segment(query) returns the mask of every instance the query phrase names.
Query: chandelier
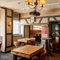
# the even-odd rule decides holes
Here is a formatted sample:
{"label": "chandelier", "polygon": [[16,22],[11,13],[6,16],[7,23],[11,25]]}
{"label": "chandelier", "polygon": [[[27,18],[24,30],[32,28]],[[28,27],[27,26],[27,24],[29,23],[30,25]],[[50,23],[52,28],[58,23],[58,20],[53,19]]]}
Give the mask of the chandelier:
{"label": "chandelier", "polygon": [[28,3],[29,8],[37,9],[38,8],[38,4],[41,8],[44,7],[45,4],[45,0],[26,0],[27,5]]}
{"label": "chandelier", "polygon": [[41,14],[35,10],[39,8],[37,7],[40,6],[41,10],[43,8],[45,4],[45,0],[26,0],[27,5],[28,3],[29,8],[34,9],[34,11],[30,12],[30,15],[39,16]]}

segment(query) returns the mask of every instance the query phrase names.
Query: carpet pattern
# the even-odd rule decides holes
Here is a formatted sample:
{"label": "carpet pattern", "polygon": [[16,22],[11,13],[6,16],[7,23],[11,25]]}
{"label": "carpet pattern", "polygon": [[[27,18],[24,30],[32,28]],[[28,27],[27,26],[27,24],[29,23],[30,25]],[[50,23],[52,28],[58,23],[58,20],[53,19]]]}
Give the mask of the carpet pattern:
{"label": "carpet pattern", "polygon": [[[0,60],[13,60],[13,55],[9,53],[1,53]],[[49,57],[47,55],[47,59],[45,60],[60,60],[60,52],[59,54],[57,53],[53,53],[53,55]],[[35,57],[35,58],[31,60],[40,60]],[[19,59],[18,58],[18,60],[19,60]]]}
{"label": "carpet pattern", "polygon": [[13,60],[13,55],[9,53],[2,53],[1,55],[1,59],[4,60]]}
{"label": "carpet pattern", "polygon": [[60,60],[60,53],[54,53],[52,54],[54,55],[50,56],[50,60]]}

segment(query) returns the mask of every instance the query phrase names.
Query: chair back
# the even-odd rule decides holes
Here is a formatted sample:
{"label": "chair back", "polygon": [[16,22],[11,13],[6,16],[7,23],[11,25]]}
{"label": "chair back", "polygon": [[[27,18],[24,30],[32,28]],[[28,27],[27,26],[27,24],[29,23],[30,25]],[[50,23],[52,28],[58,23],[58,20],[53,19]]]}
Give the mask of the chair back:
{"label": "chair back", "polygon": [[35,45],[35,41],[32,40],[28,40],[27,43],[29,45]]}
{"label": "chair back", "polygon": [[16,41],[14,41],[14,45],[15,47],[19,47],[20,46],[20,42]]}
{"label": "chair back", "polygon": [[40,60],[46,60],[47,52],[45,49],[43,53],[41,53],[40,58]]}

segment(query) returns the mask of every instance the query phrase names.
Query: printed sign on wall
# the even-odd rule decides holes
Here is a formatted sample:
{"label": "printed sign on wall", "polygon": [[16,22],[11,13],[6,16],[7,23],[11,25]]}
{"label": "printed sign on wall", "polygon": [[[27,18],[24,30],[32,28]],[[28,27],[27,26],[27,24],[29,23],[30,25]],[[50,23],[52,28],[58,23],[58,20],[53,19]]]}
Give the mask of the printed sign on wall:
{"label": "printed sign on wall", "polygon": [[[42,35],[41,33],[41,38],[47,38],[49,33],[48,29],[48,25],[42,25],[42,30],[41,31]],[[46,40],[41,40],[41,44],[45,47],[43,48],[46,49]]]}
{"label": "printed sign on wall", "polygon": [[48,30],[47,26],[43,26],[42,29],[42,34],[48,34]]}

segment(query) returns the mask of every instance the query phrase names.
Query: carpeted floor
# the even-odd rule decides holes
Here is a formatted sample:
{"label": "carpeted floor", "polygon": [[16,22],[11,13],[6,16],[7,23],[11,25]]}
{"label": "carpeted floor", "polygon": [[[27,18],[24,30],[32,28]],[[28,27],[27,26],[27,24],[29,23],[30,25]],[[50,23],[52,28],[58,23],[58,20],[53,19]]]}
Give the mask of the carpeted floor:
{"label": "carpeted floor", "polygon": [[2,60],[13,60],[13,55],[9,53],[2,53],[1,56]]}
{"label": "carpeted floor", "polygon": [[54,55],[50,56],[50,60],[60,60],[60,53],[54,53],[52,54]]}
{"label": "carpeted floor", "polygon": [[[0,60],[2,59],[3,60],[13,60],[13,55],[9,53],[1,53],[1,59]],[[46,60],[60,60],[60,54],[53,53],[53,55],[48,58],[48,56]],[[33,60],[38,60],[34,58]]]}

